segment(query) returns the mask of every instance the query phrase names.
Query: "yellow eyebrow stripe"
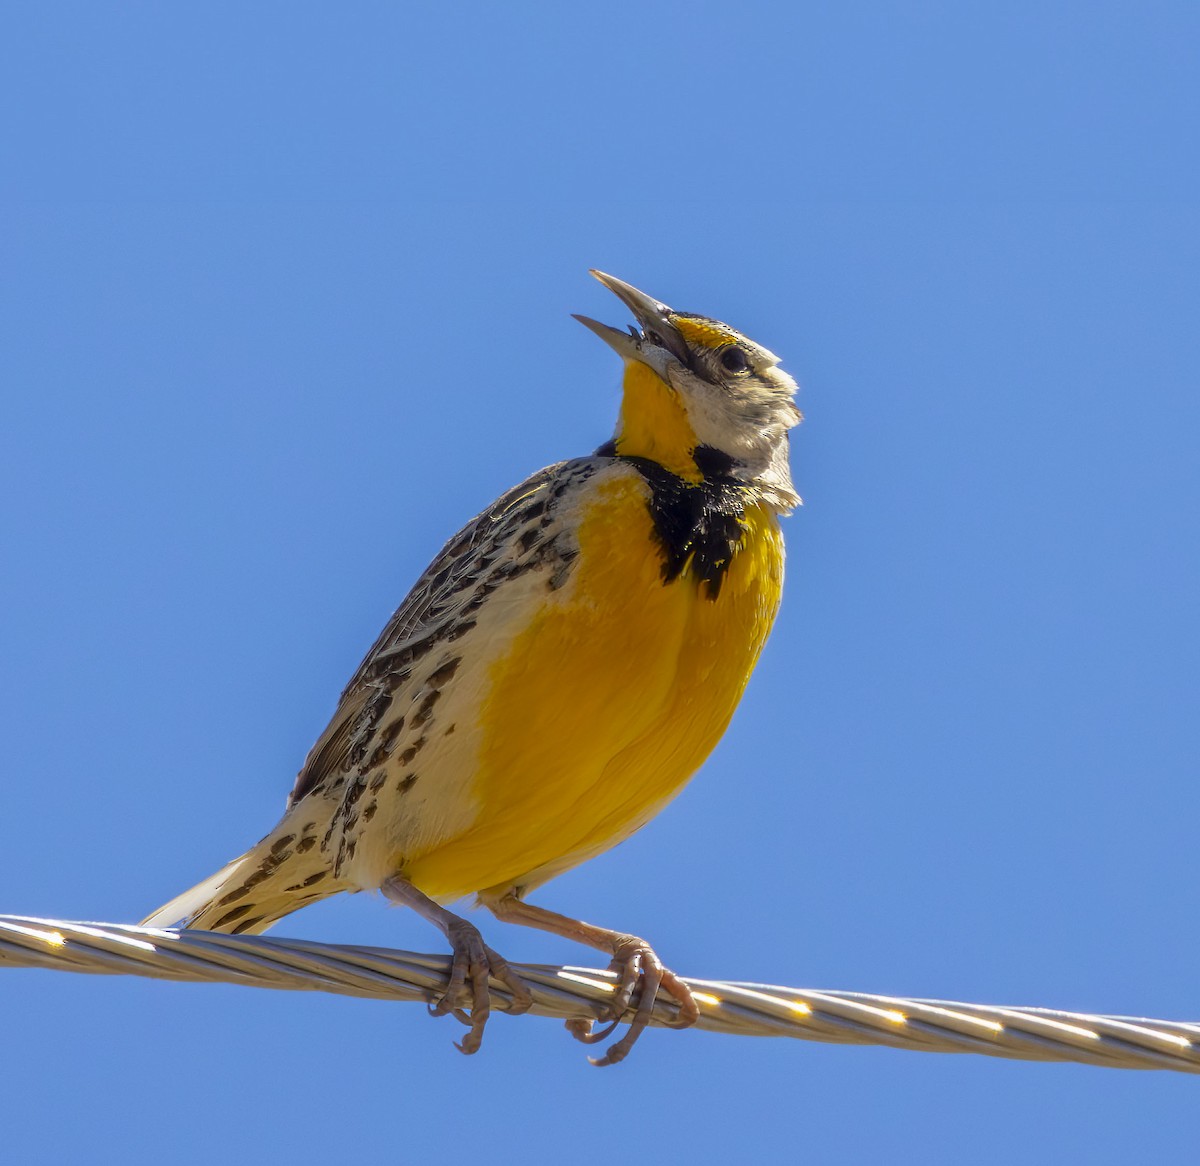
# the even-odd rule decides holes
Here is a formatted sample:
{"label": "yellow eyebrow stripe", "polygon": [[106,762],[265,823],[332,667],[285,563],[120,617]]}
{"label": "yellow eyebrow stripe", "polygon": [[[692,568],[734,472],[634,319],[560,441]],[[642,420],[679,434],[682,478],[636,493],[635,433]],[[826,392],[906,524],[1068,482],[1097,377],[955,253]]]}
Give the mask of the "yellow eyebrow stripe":
{"label": "yellow eyebrow stripe", "polygon": [[676,315],[671,318],[671,322],[687,342],[714,349],[737,340],[737,335],[733,330],[713,321]]}

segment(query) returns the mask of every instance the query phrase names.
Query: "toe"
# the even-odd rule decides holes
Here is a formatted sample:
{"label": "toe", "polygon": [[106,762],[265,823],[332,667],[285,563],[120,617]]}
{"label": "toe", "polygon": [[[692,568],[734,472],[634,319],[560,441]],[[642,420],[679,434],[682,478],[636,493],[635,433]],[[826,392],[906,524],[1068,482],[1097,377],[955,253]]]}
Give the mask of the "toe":
{"label": "toe", "polygon": [[[602,1018],[618,1021],[626,1015],[636,995],[637,1003],[628,1031],[600,1057],[588,1059],[596,1066],[616,1065],[626,1057],[654,1017],[655,1004],[660,995],[668,996],[678,1003],[677,1016],[665,1022],[668,1027],[683,1028],[695,1023],[699,1016],[699,1007],[687,984],[664,967],[654,951],[645,941],[633,936],[622,936],[616,944],[611,969],[619,974],[616,991]],[[568,1021],[567,1027],[577,1039],[589,1044],[604,1039],[615,1029],[615,1024],[601,1032],[594,1032],[590,1020]]]}
{"label": "toe", "polygon": [[641,977],[646,953],[654,954],[646,942],[636,937],[629,936],[623,938],[616,948],[610,969],[619,975],[618,983],[604,1019],[619,1020],[629,1008]]}
{"label": "toe", "polygon": [[453,946],[451,970],[444,991],[431,1002],[429,1009],[431,1015],[442,1016],[460,1011],[458,1004],[470,966],[470,953],[468,947],[464,944],[452,939]]}
{"label": "toe", "polygon": [[[490,1013],[490,997],[488,989],[488,962],[482,937],[477,928],[459,919],[448,931],[453,953],[451,970],[444,993],[429,1009],[435,1015],[452,1015],[469,1028],[461,1043],[456,1042],[456,1047],[465,1054],[470,1055],[478,1051],[482,1044],[484,1029]],[[463,995],[469,995],[470,1012],[462,1007]]]}
{"label": "toe", "polygon": [[506,1010],[513,1015],[519,1015],[526,1012],[532,1007],[533,997],[527,985],[513,970],[505,959],[489,947],[485,946],[484,950],[490,969],[491,976],[506,986],[511,994],[511,1000]]}
{"label": "toe", "polygon": [[686,1028],[696,1023],[700,1014],[699,1006],[689,986],[669,970],[664,968],[660,988],[678,1002],[679,1007],[678,1014],[667,1026],[675,1028]]}
{"label": "toe", "polygon": [[618,1063],[625,1058],[648,1025],[653,1014],[654,1006],[664,974],[663,966],[653,951],[647,948],[641,954],[640,962],[642,969],[641,983],[637,1009],[626,1033],[599,1058],[589,1058],[590,1062],[599,1067]]}
{"label": "toe", "polygon": [[[493,978],[503,984],[512,996],[506,1010],[515,1013],[525,1012],[532,1006],[533,998],[529,989],[504,958],[485,945],[478,929],[460,919],[447,932],[453,948],[453,959],[445,993],[429,1008],[434,1015],[452,1015],[469,1028],[468,1032],[456,1047],[466,1055],[472,1055],[481,1048],[486,1025],[491,1013],[491,993],[489,980]],[[469,1003],[469,1011],[462,1006]]]}

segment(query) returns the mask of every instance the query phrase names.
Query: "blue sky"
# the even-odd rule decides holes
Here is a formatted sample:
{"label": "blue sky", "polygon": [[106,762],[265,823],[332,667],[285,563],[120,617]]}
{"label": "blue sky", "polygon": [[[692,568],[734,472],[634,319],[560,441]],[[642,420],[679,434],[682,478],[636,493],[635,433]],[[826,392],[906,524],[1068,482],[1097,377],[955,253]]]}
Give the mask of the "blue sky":
{"label": "blue sky", "polygon": [[[446,535],[508,485],[545,463],[591,450],[612,430],[620,374],[614,357],[568,313],[625,323],[621,308],[585,271],[600,266],[681,307],[724,318],[781,354],[803,388],[793,467],[807,505],[788,522],[789,578],[780,622],[731,731],[691,788],[643,833],[540,892],[545,905],[648,935],[676,970],[693,975],[1191,1019],[1199,1016],[1196,870],[1200,393],[1200,171],[1194,145],[1196,6],[1108,4],[542,5],[418,11],[391,4],[61,5],[10,10],[0,55],[5,143],[0,171],[0,610],[2,911],[132,921],[244,848],[274,822],[297,767],[378,628]],[[317,996],[7,971],[0,1116],[14,1161],[117,1163],[168,1151],[177,1163],[477,1155],[502,1164],[542,1153],[607,1164],[622,1147],[667,1161],[1123,1162],[1161,1158],[1190,1146],[1196,1082],[1178,1076],[655,1032],[620,1069],[595,1071],[553,1021],[496,1019],[480,1057],[459,1057],[454,1024],[405,1007]],[[283,934],[437,950],[432,929],[366,895],[326,902],[286,921]],[[580,962],[580,948],[480,919],[495,946],[517,960]]]}

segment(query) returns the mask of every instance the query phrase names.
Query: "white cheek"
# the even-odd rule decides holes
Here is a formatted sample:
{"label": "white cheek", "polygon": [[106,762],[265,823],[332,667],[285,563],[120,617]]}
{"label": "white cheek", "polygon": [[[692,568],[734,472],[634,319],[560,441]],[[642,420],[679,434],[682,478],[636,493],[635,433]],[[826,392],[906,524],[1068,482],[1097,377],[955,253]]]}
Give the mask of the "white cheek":
{"label": "white cheek", "polygon": [[761,433],[757,426],[748,423],[729,394],[705,381],[689,376],[672,382],[684,403],[688,419],[700,442],[731,454],[744,456],[754,450],[761,440]]}

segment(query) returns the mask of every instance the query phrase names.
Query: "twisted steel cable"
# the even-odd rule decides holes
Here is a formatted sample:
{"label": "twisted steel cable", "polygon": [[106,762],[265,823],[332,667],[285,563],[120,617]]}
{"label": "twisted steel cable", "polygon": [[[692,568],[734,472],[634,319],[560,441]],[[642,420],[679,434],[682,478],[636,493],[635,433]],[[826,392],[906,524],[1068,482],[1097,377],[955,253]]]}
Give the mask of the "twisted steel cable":
{"label": "twisted steel cable", "polygon": [[[1131,1069],[1164,1069],[1200,1074],[1200,1023],[1064,1012],[1037,1008],[987,1005],[686,978],[702,1009],[697,1028],[742,1035],[783,1036],[834,1043],[883,1045],[929,1052],[967,1052],[1026,1060],[1063,1061]],[[378,948],[197,931],[181,931],[0,915],[0,966],[140,976],[196,982],[219,982],[289,990],[314,990],[370,998],[428,1002],[441,993],[449,971],[449,957]],[[512,964],[534,995],[532,1013],[569,1020],[596,1018],[614,989],[616,975],[599,969]],[[674,1002],[658,1001],[653,1023],[670,1024],[677,1010]],[[502,1012],[512,999],[501,984],[493,981],[493,1005]]]}

